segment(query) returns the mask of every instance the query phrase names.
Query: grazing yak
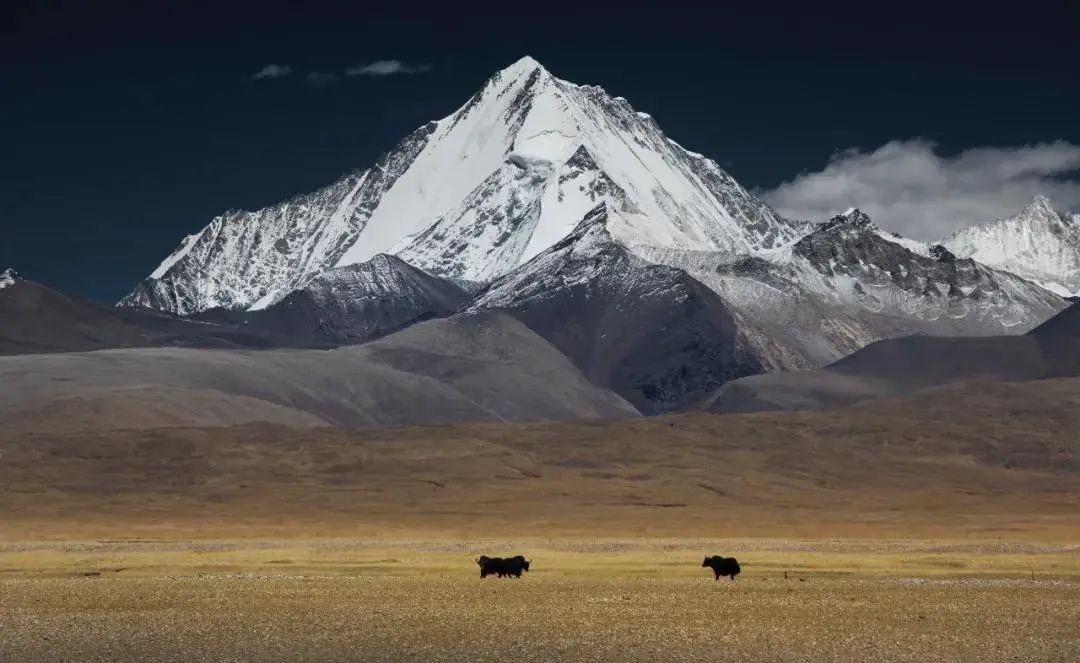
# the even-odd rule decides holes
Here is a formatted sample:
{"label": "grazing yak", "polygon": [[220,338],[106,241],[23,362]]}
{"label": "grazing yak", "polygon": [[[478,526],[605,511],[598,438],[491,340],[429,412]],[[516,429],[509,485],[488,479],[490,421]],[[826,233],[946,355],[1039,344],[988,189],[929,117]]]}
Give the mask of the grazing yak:
{"label": "grazing yak", "polygon": [[490,574],[494,574],[502,578],[504,574],[503,567],[504,560],[501,558],[493,558],[483,555],[476,559],[476,562],[480,568],[480,577],[485,578]]}
{"label": "grazing yak", "polygon": [[701,567],[709,567],[714,571],[716,580],[723,576],[730,576],[732,581],[741,571],[740,565],[735,557],[727,558],[720,556],[706,556]]}
{"label": "grazing yak", "polygon": [[480,556],[476,561],[480,569],[480,577],[485,578],[489,575],[495,575],[500,578],[509,576],[511,577],[520,578],[523,571],[529,571],[530,561],[525,559],[523,556],[518,555],[510,558],[502,558],[496,557]]}
{"label": "grazing yak", "polygon": [[530,567],[530,561],[525,559],[522,555],[509,558],[503,560],[504,564],[504,570],[507,575],[517,578],[521,577],[523,571],[528,572]]}

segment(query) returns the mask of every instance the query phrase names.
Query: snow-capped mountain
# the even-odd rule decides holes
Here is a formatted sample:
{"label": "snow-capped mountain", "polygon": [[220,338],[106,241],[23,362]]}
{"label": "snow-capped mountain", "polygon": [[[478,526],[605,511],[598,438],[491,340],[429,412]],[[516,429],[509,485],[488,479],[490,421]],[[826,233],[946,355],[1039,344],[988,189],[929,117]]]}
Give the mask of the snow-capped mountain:
{"label": "snow-capped mountain", "polygon": [[146,306],[186,314],[213,308],[258,309],[273,304],[326,269],[365,261],[379,253],[392,253],[434,274],[486,281],[516,268],[566,236],[586,213],[600,202],[607,202],[625,219],[626,244],[738,253],[778,247],[799,238],[806,225],[784,219],[743,188],[713,162],[668,140],[652,118],[598,87],[581,86],[558,79],[527,56],[491,77],[479,92],[452,115],[416,130],[371,169],[349,174],[328,188],[253,212],[229,211],[186,240],[120,304]]}
{"label": "snow-capped mountain", "polygon": [[671,411],[698,400],[728,380],[762,371],[761,363],[742,347],[733,315],[721,297],[679,269],[647,262],[634,254],[617,238],[631,223],[605,201],[589,212],[569,235],[497,281],[472,304],[471,311],[494,309],[509,312],[561,350],[593,383],[610,388],[647,415]]}
{"label": "snow-capped mountain", "polygon": [[1038,194],[1021,213],[989,223],[960,230],[946,237],[941,243],[956,255],[972,258],[984,264],[1009,271],[1033,281],[1062,296],[1071,297],[1080,296],[1080,214],[1068,214],[1056,211],[1047,197]]}
{"label": "snow-capped mountain", "polygon": [[[459,111],[415,131],[372,169],[351,174],[326,189],[254,212],[228,212],[188,239],[121,303],[189,314],[215,309],[338,343],[355,342],[422,315],[444,315],[465,293],[450,294],[438,305],[416,294],[419,282],[450,289],[455,278],[470,293],[474,281],[491,283],[471,308],[508,310],[565,353],[597,384],[611,387],[646,413],[682,407],[728,379],[758,371],[817,368],[877,340],[915,333],[962,335],[1024,333],[1066,306],[1060,297],[1018,276],[882,230],[856,209],[818,225],[783,219],[711,161],[668,140],[652,118],[599,88],[560,81],[529,57],[494,75]],[[406,274],[413,275],[382,290],[380,273]]]}
{"label": "snow-capped mountain", "polygon": [[196,316],[200,319],[241,323],[290,338],[297,343],[332,346],[354,344],[374,338],[426,319],[449,315],[469,302],[474,295],[462,285],[427,273],[408,264],[394,256],[379,254],[365,262],[326,270],[279,301],[263,309],[247,311],[212,310]]}
{"label": "snow-capped mountain", "polygon": [[639,249],[640,254],[654,261],[680,268],[718,293],[734,312],[747,347],[768,370],[800,370],[823,366],[876,340],[916,333],[943,335],[1017,334],[1026,332],[1067,306],[1060,297],[1008,272],[991,269],[970,259],[959,259],[939,245],[926,245],[882,230],[857,209],[822,223],[792,245],[739,257],[712,252],[692,252],[653,248]]}

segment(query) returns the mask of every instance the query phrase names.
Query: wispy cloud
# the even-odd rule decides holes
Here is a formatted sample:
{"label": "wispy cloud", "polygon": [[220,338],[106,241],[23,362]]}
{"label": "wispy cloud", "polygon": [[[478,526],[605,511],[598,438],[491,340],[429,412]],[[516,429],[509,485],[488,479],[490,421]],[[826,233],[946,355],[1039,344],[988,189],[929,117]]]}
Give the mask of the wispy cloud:
{"label": "wispy cloud", "polygon": [[255,80],[279,78],[290,75],[293,71],[292,67],[287,65],[269,64],[264,67],[252,75],[250,79]]}
{"label": "wispy cloud", "polygon": [[324,86],[337,81],[339,77],[337,73],[332,73],[313,71],[306,74],[306,79],[309,84],[316,86]]}
{"label": "wispy cloud", "polygon": [[397,60],[380,60],[370,63],[348,67],[345,71],[345,76],[381,76],[421,74],[431,70],[433,66],[426,64],[410,65]]}
{"label": "wispy cloud", "polygon": [[948,157],[939,156],[935,143],[924,140],[892,141],[870,152],[852,149],[836,154],[821,171],[802,174],[772,190],[761,192],[762,197],[781,213],[792,218],[820,220],[851,207],[859,207],[882,227],[916,239],[932,241],[962,227],[983,223],[1020,211],[1037,192],[1048,196],[1059,210],[1080,211],[1080,181],[1074,176],[1080,172],[1080,145],[1058,141],[1015,147],[976,147]]}

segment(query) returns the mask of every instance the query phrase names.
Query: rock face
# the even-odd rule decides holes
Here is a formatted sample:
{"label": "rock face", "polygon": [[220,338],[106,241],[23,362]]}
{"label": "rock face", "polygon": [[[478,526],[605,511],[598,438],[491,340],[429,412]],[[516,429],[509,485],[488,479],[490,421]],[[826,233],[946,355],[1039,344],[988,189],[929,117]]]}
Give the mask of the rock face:
{"label": "rock face", "polygon": [[329,268],[363,262],[380,253],[394,253],[413,265],[440,275],[488,281],[518,267],[562,238],[598,203],[606,200],[626,217],[635,233],[630,242],[696,249],[741,252],[782,245],[797,238],[805,225],[783,219],[740,186],[714,163],[669,141],[649,115],[635,111],[625,99],[609,96],[601,88],[576,85],[556,78],[528,56],[494,75],[466,104],[450,116],[416,130],[372,168],[351,173],[325,189],[256,211],[228,211],[197,233],[184,239],[176,250],[120,303],[186,314],[217,308],[238,310],[267,308]]}
{"label": "rock face", "polygon": [[987,224],[963,229],[948,236],[941,243],[956,255],[968,257],[987,265],[1008,271],[1033,281],[1064,297],[1080,297],[1080,214],[1068,214],[1054,210],[1051,200],[1038,194],[1021,213]]}
{"label": "rock face", "polygon": [[603,204],[591,211],[567,237],[495,283],[473,303],[473,310],[496,309],[511,313],[562,351],[596,384],[611,388],[647,415],[671,411],[705,396],[723,382],[762,370],[759,360],[745,351],[739,341],[735,320],[721,298],[680,269],[646,263],[613,239],[607,225],[617,223],[617,213]]}

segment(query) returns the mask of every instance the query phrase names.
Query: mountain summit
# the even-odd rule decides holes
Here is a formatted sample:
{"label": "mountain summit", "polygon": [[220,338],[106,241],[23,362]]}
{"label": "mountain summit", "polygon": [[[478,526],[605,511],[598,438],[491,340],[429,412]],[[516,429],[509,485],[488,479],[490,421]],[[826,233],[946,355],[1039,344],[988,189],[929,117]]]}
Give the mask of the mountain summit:
{"label": "mountain summit", "polygon": [[555,78],[535,60],[526,56],[493,76],[460,109],[444,119],[421,126],[370,169],[351,173],[324,189],[255,211],[228,211],[188,238],[120,304],[152,307],[184,315],[216,307],[243,310],[270,306],[326,269],[366,261],[379,253],[391,253],[436,275],[486,281],[515,269],[563,238],[598,203],[607,202],[626,220],[620,240],[626,244],[743,254],[792,242],[805,231],[804,224],[784,220],[706,157],[688,151],[666,137],[650,115],[636,111],[624,98],[610,96],[600,87],[579,85]]}
{"label": "mountain summit", "polygon": [[988,224],[963,229],[948,236],[941,243],[957,255],[971,258],[988,265],[1009,271],[1033,281],[1062,296],[1080,297],[1080,214],[1068,214],[1055,210],[1050,199],[1043,195],[1036,195],[1028,206],[1017,215],[1003,218]]}

